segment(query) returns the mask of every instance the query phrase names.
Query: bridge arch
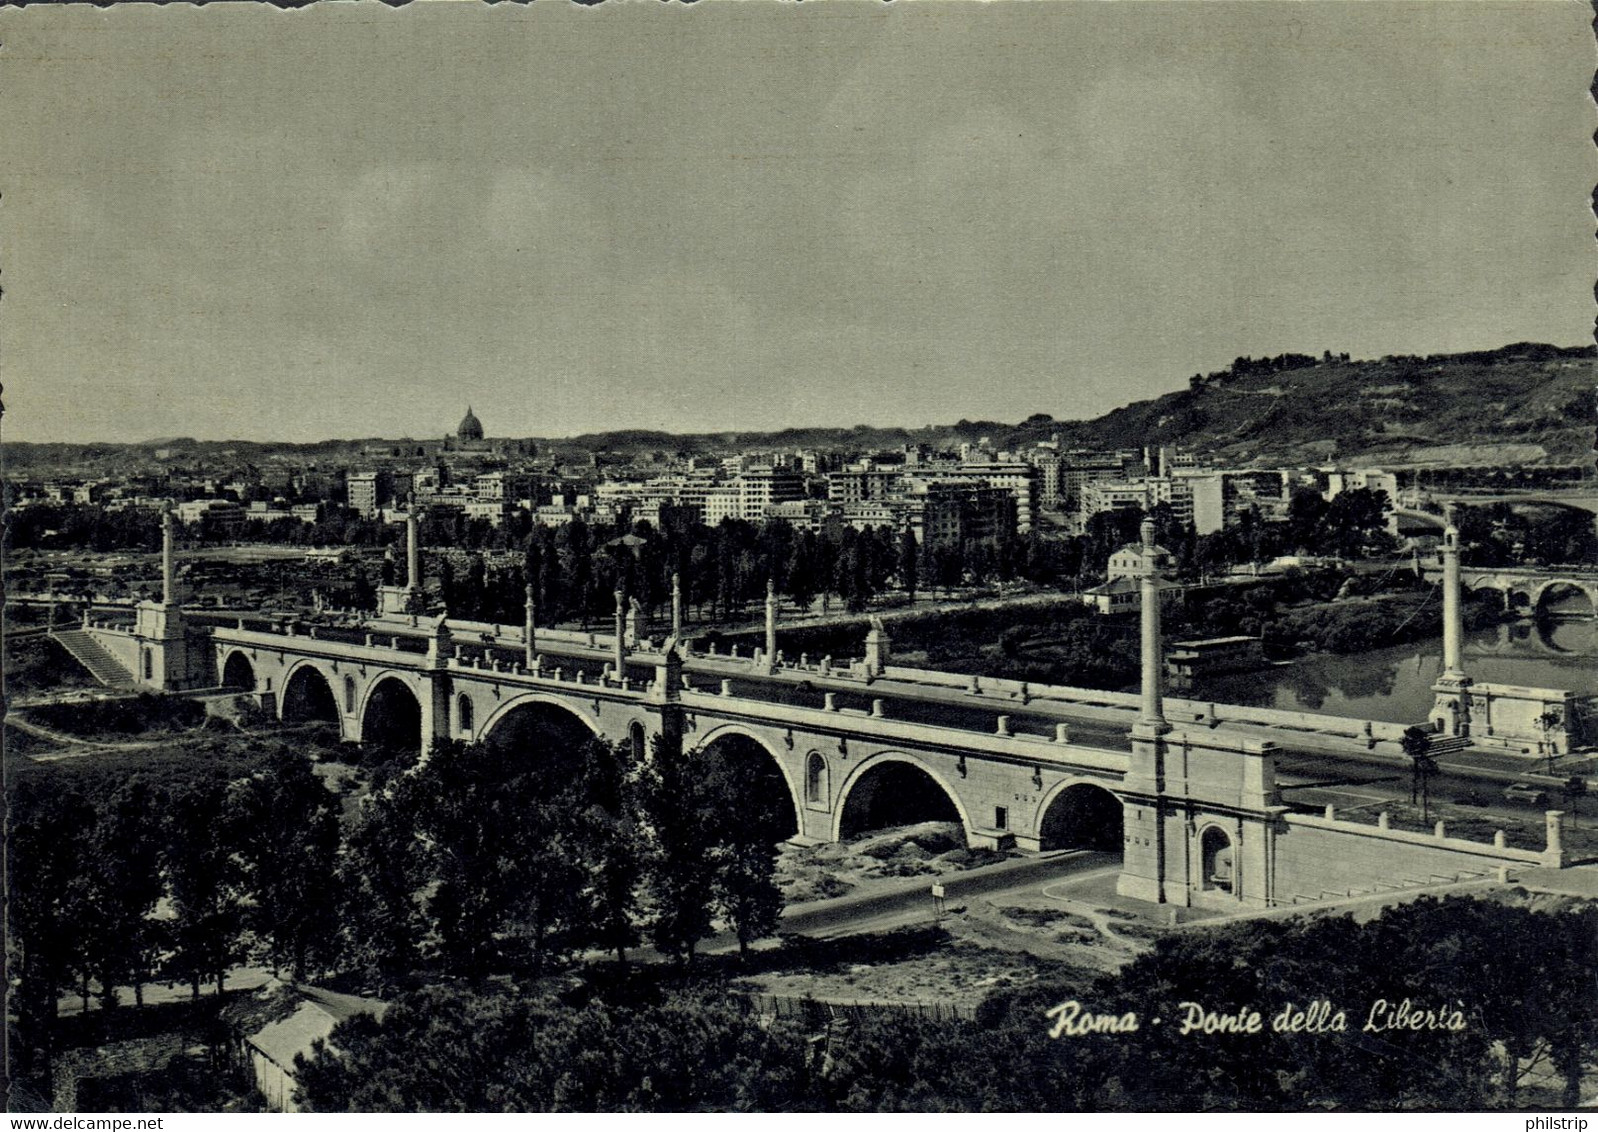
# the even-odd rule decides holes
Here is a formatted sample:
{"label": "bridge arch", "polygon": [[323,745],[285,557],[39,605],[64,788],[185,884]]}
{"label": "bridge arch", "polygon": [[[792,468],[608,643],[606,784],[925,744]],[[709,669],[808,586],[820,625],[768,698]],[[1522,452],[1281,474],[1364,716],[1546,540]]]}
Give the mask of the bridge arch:
{"label": "bridge arch", "polygon": [[424,754],[423,711],[420,697],[408,680],[398,673],[388,672],[379,675],[368,684],[360,706],[360,735],[363,746],[373,746]]}
{"label": "bridge arch", "polygon": [[1494,614],[1502,614],[1510,609],[1510,601],[1511,585],[1491,578],[1482,578],[1466,582],[1465,588],[1472,598],[1487,603]]}
{"label": "bridge arch", "polygon": [[1124,805],[1120,797],[1101,782],[1086,778],[1074,778],[1060,783],[1045,795],[1038,808],[1036,826],[1040,851],[1076,848],[1121,852],[1124,844]]}
{"label": "bridge arch", "polygon": [[542,705],[568,714],[577,720],[596,737],[604,737],[602,729],[593,715],[564,698],[540,693],[526,693],[508,699],[485,718],[476,734],[476,742],[488,742],[498,728],[518,709],[534,707]]}
{"label": "bridge arch", "polygon": [[946,800],[954,818],[959,822],[963,837],[969,842],[973,827],[963,801],[946,779],[920,759],[908,754],[890,751],[876,754],[865,759],[849,773],[838,789],[834,810],[831,840],[837,841],[874,826],[860,822],[871,822],[884,786],[907,788],[911,791],[921,790],[921,800],[925,800],[925,785],[930,783]]}
{"label": "bridge arch", "polygon": [[1589,606],[1589,614],[1598,614],[1598,591],[1578,581],[1561,579],[1552,579],[1540,584],[1530,596],[1530,605],[1534,613],[1539,617],[1547,614],[1550,601],[1576,595],[1584,596]]}
{"label": "bridge arch", "polygon": [[804,833],[803,806],[797,786],[792,777],[788,764],[776,748],[754,731],[739,725],[728,723],[712,728],[696,744],[700,749],[707,750],[714,744],[732,738],[742,738],[760,748],[769,758],[784,786],[788,803],[792,811],[795,834]]}
{"label": "bridge arch", "polygon": [[309,660],[301,660],[290,669],[284,680],[280,706],[280,718],[286,722],[300,722],[319,721],[340,724],[340,717],[331,682],[319,665]]}
{"label": "bridge arch", "polygon": [[222,685],[227,688],[248,691],[256,691],[257,681],[254,667],[246,653],[240,649],[232,649],[227,652],[222,668]]}

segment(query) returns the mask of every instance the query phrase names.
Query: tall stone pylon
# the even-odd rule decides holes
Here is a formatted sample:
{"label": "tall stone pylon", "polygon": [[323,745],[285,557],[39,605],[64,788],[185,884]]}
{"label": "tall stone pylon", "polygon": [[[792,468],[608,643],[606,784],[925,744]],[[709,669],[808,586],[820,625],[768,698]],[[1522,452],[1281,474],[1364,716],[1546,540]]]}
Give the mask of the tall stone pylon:
{"label": "tall stone pylon", "polygon": [[535,668],[536,656],[535,628],[536,624],[535,587],[530,583],[525,588],[524,660],[526,668],[531,671]]}
{"label": "tall stone pylon", "polygon": [[135,608],[134,636],[137,641],[137,655],[132,666],[135,684],[142,688],[167,691],[193,686],[201,675],[192,664],[185,618],[180,606],[175,557],[175,514],[169,509],[162,512],[161,594],[159,600],[140,601]]}
{"label": "tall stone pylon", "polygon": [[1141,526],[1141,560],[1138,567],[1140,590],[1141,703],[1137,726],[1147,732],[1162,733],[1170,727],[1163,714],[1163,690],[1164,662],[1162,646],[1159,549],[1154,543],[1154,522],[1146,517]]}
{"label": "tall stone pylon", "polygon": [[1181,842],[1179,819],[1175,818],[1163,794],[1170,785],[1166,764],[1170,726],[1163,714],[1163,666],[1160,592],[1162,551],[1154,542],[1154,522],[1146,518],[1141,526],[1138,564],[1133,572],[1140,586],[1140,632],[1141,694],[1139,714],[1133,724],[1127,772],[1123,780],[1123,826],[1129,832],[1124,847],[1122,872],[1116,885],[1120,895],[1151,902],[1164,902],[1168,895],[1167,878],[1169,859]]}
{"label": "tall stone pylon", "polygon": [[406,575],[402,585],[385,585],[379,588],[379,613],[387,618],[418,613],[423,605],[421,598],[424,581],[421,560],[417,510],[413,494],[408,498],[405,515]]}
{"label": "tall stone pylon", "polygon": [[407,505],[406,518],[406,550],[407,572],[406,589],[414,594],[422,588],[422,576],[417,515],[413,500]]}
{"label": "tall stone pylon", "polygon": [[682,596],[679,572],[674,572],[672,576],[671,607],[671,636],[680,639],[682,632]]}
{"label": "tall stone pylon", "polygon": [[1454,521],[1453,507],[1449,505],[1445,512],[1445,527],[1439,551],[1442,565],[1443,669],[1433,688],[1436,698],[1430,719],[1434,728],[1450,738],[1470,735],[1472,679],[1464,672],[1462,654],[1464,634],[1460,569],[1459,533]]}
{"label": "tall stone pylon", "polygon": [[617,588],[614,592],[615,601],[613,659],[613,679],[618,686],[625,684],[625,658],[626,654],[625,643],[625,601],[623,589]]}
{"label": "tall stone pylon", "polygon": [[169,608],[178,605],[175,559],[175,516],[169,508],[162,511],[162,605]]}
{"label": "tall stone pylon", "polygon": [[776,626],[778,601],[773,580],[768,579],[765,606],[765,645],[764,666],[767,671],[775,671],[778,665]]}

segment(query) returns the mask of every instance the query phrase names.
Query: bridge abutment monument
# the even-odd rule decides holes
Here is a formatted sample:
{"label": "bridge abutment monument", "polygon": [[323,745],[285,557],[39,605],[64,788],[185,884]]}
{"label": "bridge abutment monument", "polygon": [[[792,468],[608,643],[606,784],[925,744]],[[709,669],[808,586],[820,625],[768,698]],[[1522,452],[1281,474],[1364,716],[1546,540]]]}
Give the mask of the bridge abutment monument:
{"label": "bridge abutment monument", "polygon": [[1460,578],[1459,533],[1449,508],[1440,551],[1442,563],[1443,645],[1443,671],[1433,688],[1436,698],[1430,717],[1433,728],[1446,737],[1469,737],[1471,730],[1471,678],[1463,671],[1462,654],[1464,633]]}

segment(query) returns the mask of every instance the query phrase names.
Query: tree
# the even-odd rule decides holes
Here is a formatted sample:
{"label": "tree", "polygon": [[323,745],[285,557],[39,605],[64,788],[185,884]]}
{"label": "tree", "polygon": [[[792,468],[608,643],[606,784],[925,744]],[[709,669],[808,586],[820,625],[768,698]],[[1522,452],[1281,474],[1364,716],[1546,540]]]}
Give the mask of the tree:
{"label": "tree", "polygon": [[219,995],[224,988],[226,971],[241,959],[245,925],[243,880],[227,798],[227,784],[214,778],[186,784],[168,803],[163,863],[173,910],[171,971],[189,983],[196,999],[202,982],[214,979]]}
{"label": "tree", "polygon": [[1572,809],[1573,826],[1579,827],[1579,804],[1581,799],[1588,794],[1588,784],[1585,777],[1578,775],[1569,777],[1560,789]]}
{"label": "tree", "polygon": [[270,756],[267,766],[236,786],[230,795],[245,880],[251,893],[250,922],[258,937],[265,941],[274,971],[286,964],[295,979],[305,979],[313,962],[329,959],[337,928],[338,891],[334,868],[339,846],[338,802],[314,773],[307,756],[281,748]]}
{"label": "tree", "polygon": [[784,899],[775,881],[778,842],[782,825],[780,810],[788,800],[766,788],[754,771],[755,763],[723,751],[692,751],[687,758],[696,766],[705,785],[704,798],[707,810],[703,827],[708,843],[704,847],[713,870],[713,907],[738,937],[741,958],[747,959],[750,943],[775,932]]}
{"label": "tree", "polygon": [[327,1044],[318,1043],[312,1056],[297,1062],[302,1104],[313,1111],[666,1111],[815,1111],[804,1031],[788,1020],[763,1025],[745,1003],[719,992],[674,992],[616,1003],[599,997],[579,1004],[515,993],[475,993],[442,986],[404,995],[391,1004],[381,1020],[360,1014],[337,1026]]}
{"label": "tree", "polygon": [[421,894],[429,881],[423,858],[424,849],[414,821],[416,798],[414,775],[405,775],[370,796],[348,832],[336,875],[344,898],[341,915],[347,959],[364,971],[380,992],[398,985],[418,965],[421,943],[429,928],[421,907]]}
{"label": "tree", "polygon": [[639,811],[639,768],[633,761],[629,743],[608,744],[596,739],[586,749],[582,847],[591,907],[589,922],[593,943],[615,953],[619,964],[626,965],[626,949],[639,941],[637,922],[647,849]]}
{"label": "tree", "polygon": [[1550,733],[1553,728],[1560,725],[1564,722],[1564,714],[1557,710],[1550,709],[1541,713],[1536,721],[1542,733],[1542,745],[1548,759],[1548,773],[1552,774],[1555,759],[1557,755],[1557,745],[1550,740]]}
{"label": "tree", "polygon": [[95,827],[94,809],[78,791],[30,778],[12,784],[8,791],[9,839],[6,856],[7,888],[8,968],[17,981],[18,1025],[30,1040],[17,1044],[30,1052],[49,1049],[59,994],[71,985],[73,972],[81,967],[85,941],[82,926],[89,900],[83,834]]}
{"label": "tree", "polygon": [[901,585],[905,588],[911,604],[915,601],[918,578],[918,541],[913,530],[906,526],[900,534],[898,552],[898,573]]}
{"label": "tree", "polygon": [[1411,726],[1404,731],[1401,741],[1401,746],[1406,756],[1411,759],[1412,775],[1411,804],[1415,804],[1417,790],[1422,798],[1423,820],[1429,820],[1429,779],[1439,773],[1439,768],[1434,758],[1430,755],[1431,741],[1430,735],[1425,729],[1418,726]]}
{"label": "tree", "polygon": [[100,984],[104,1006],[115,1004],[115,987],[120,984],[133,987],[136,1004],[142,1005],[144,984],[152,978],[160,948],[159,925],[152,918],[164,889],[161,871],[161,841],[157,798],[146,782],[135,778],[121,785],[101,806],[97,822],[82,834],[85,850],[86,910],[94,922],[81,925],[89,966]]}
{"label": "tree", "polygon": [[[426,906],[436,923],[441,957],[451,971],[471,979],[482,979],[511,959],[529,958],[535,974],[568,949],[582,916],[584,877],[575,793],[569,752],[539,751],[533,759],[495,744],[476,745],[441,740],[413,777],[415,828],[425,839],[433,889]],[[505,950],[518,943],[525,945],[526,956]]]}
{"label": "tree", "polygon": [[716,885],[716,863],[707,851],[714,827],[709,824],[716,812],[710,788],[692,752],[679,755],[656,754],[642,778],[644,811],[647,815],[651,844],[648,876],[653,915],[649,934],[657,947],[691,965],[697,943],[711,934]]}

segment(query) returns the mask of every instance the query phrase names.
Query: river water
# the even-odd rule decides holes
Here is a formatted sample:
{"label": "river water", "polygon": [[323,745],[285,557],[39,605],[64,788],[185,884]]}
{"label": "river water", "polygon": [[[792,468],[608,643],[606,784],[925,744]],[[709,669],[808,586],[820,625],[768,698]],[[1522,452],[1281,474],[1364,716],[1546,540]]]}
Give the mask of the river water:
{"label": "river water", "polygon": [[[1296,660],[1291,665],[1251,673],[1218,675],[1196,679],[1190,698],[1400,723],[1412,723],[1425,719],[1435,698],[1431,688],[1441,672],[1441,639],[1348,655],[1317,654]],[[1517,621],[1466,634],[1463,664],[1469,677],[1486,682],[1570,690],[1582,695],[1598,695],[1598,622],[1590,619],[1543,622]]]}

